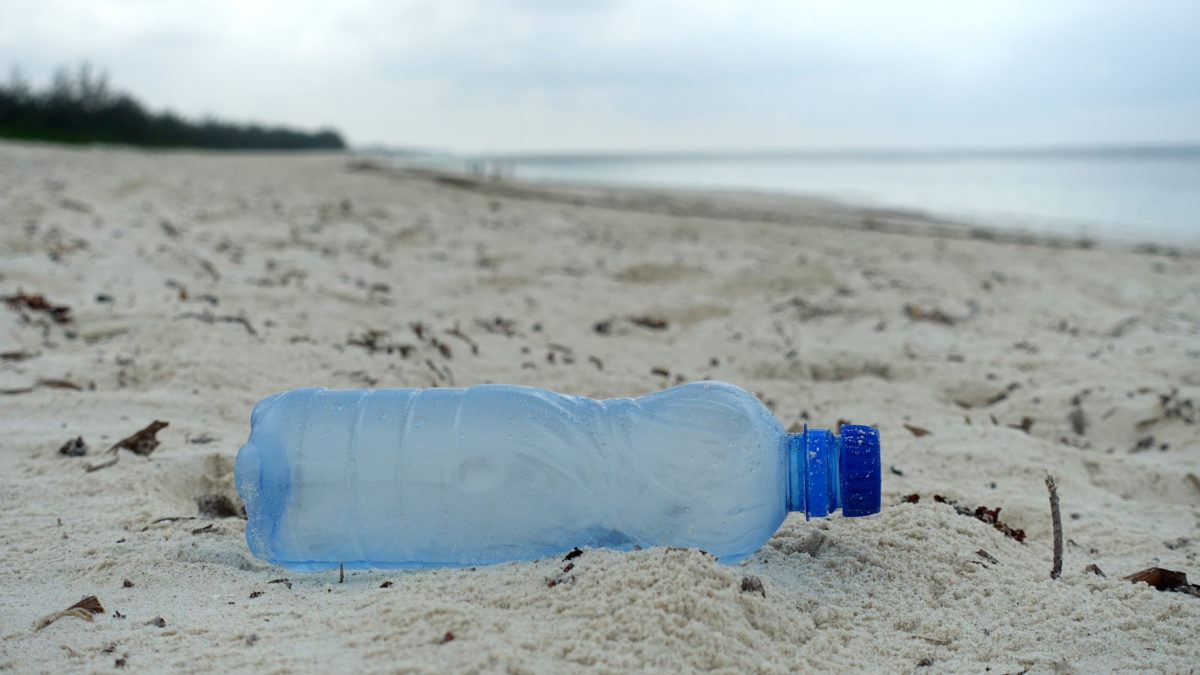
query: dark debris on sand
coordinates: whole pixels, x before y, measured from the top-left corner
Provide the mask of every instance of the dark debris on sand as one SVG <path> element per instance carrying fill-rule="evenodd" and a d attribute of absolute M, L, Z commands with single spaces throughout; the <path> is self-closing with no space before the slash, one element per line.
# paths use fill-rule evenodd
<path fill-rule="evenodd" d="M 88 447 L 84 440 L 81 436 L 70 440 L 65 443 L 59 448 L 58 453 L 63 456 L 72 457 L 79 457 L 87 455 Z"/>
<path fill-rule="evenodd" d="M 990 510 L 987 506 L 980 506 L 973 509 L 961 505 L 957 502 L 940 495 L 934 495 L 933 500 L 938 503 L 943 503 L 951 506 L 961 515 L 973 517 L 992 526 L 1009 537 L 1023 544 L 1027 536 L 1024 530 L 1013 528 L 999 520 L 1000 506 Z M 903 502 L 914 504 L 918 503 L 922 497 L 918 494 L 914 493 L 903 497 Z"/>
<path fill-rule="evenodd" d="M 70 323 L 73 319 L 71 315 L 71 307 L 64 305 L 57 305 L 47 300 L 44 296 L 20 292 L 14 295 L 4 297 L 3 300 L 9 308 L 19 313 L 27 321 L 31 320 L 26 311 L 44 313 L 54 322 L 60 324 Z"/>

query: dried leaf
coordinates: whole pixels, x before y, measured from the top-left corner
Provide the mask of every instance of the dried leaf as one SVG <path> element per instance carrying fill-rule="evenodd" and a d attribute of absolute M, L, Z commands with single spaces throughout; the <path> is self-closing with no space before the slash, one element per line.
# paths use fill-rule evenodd
<path fill-rule="evenodd" d="M 67 608 L 68 610 L 77 609 L 82 609 L 90 612 L 94 614 L 101 614 L 105 611 L 97 597 L 98 596 L 88 596 Z"/>
<path fill-rule="evenodd" d="M 925 428 L 919 427 L 905 423 L 906 424 L 901 425 L 915 436 L 920 437 L 932 434 L 931 432 Z"/>
<path fill-rule="evenodd" d="M 155 421 L 146 427 L 132 435 L 119 441 L 110 448 L 110 452 L 123 448 L 142 456 L 148 456 L 157 448 L 160 443 L 155 436 L 162 429 L 168 426 L 169 422 Z"/>
<path fill-rule="evenodd" d="M 0 360 L 7 361 L 20 361 L 36 357 L 37 354 L 19 351 L 10 351 L 6 352 L 0 352 Z"/>
<path fill-rule="evenodd" d="M 1134 583 L 1145 583 L 1160 591 L 1168 591 L 1181 592 L 1200 597 L 1200 585 L 1189 584 L 1185 573 L 1157 567 L 1152 567 L 1140 571 L 1123 578 Z"/>
<path fill-rule="evenodd" d="M 983 549 L 976 550 L 976 555 L 993 564 L 997 564 L 999 561 L 987 551 Z"/>
<path fill-rule="evenodd" d="M 37 380 L 37 384 L 42 387 L 66 389 L 81 391 L 82 387 L 75 383 L 65 379 L 49 378 L 42 378 Z"/>
<path fill-rule="evenodd" d="M 55 323 L 64 324 L 72 321 L 70 307 L 63 305 L 55 305 L 47 300 L 44 296 L 20 293 L 3 298 L 4 302 L 12 309 L 27 319 L 23 310 L 37 311 L 48 314 Z"/>
<path fill-rule="evenodd" d="M 950 325 L 954 324 L 954 320 L 939 309 L 934 309 L 928 310 L 912 304 L 906 304 L 904 307 L 905 314 L 911 319 L 928 321 Z"/>
<path fill-rule="evenodd" d="M 666 330 L 669 326 L 669 321 L 665 318 L 648 315 L 630 317 L 629 320 L 635 325 L 653 330 Z"/>

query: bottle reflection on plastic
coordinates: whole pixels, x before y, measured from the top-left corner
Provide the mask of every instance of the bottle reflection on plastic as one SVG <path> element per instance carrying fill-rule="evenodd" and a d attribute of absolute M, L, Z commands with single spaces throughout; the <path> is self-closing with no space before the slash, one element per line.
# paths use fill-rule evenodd
<path fill-rule="evenodd" d="M 251 415 L 251 436 L 237 458 L 236 483 L 248 514 L 246 536 L 250 550 L 261 559 L 296 570 L 481 565 L 560 554 L 577 546 L 629 549 L 664 544 L 705 549 L 723 562 L 734 562 L 756 551 L 780 526 L 789 510 L 822 517 L 840 508 L 846 517 L 879 512 L 880 470 L 878 431 L 871 427 L 843 425 L 839 436 L 820 429 L 791 435 L 756 398 L 733 384 L 699 381 L 639 397 L 597 400 L 515 385 L 480 385 L 464 389 L 292 390 L 262 400 Z"/>

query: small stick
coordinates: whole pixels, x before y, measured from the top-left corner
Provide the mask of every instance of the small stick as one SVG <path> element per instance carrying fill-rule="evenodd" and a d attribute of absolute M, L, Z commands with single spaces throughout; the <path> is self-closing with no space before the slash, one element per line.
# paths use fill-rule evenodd
<path fill-rule="evenodd" d="M 1200 491 L 1200 477 L 1193 473 L 1188 473 L 1186 476 L 1196 490 Z"/>
<path fill-rule="evenodd" d="M 1047 475 L 1045 482 L 1048 490 L 1053 528 L 1053 567 L 1050 575 L 1051 579 L 1058 579 L 1061 575 L 1063 552 L 1063 544 L 1062 525 L 1056 484 L 1053 476 Z"/>
<path fill-rule="evenodd" d="M 339 583 L 344 583 L 344 563 L 339 563 Z"/>
<path fill-rule="evenodd" d="M 179 516 L 177 517 L 165 517 L 159 518 L 151 522 L 141 529 L 142 533 L 146 531 L 152 526 L 159 523 L 168 522 L 195 520 L 197 517 L 189 516 Z"/>

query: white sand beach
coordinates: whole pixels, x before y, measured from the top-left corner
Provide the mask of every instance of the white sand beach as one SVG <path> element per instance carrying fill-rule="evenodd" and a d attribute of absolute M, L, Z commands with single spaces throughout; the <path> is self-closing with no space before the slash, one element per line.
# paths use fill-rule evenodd
<path fill-rule="evenodd" d="M 4 143 L 0 145 L 0 296 L 18 298 L 0 307 L 0 667 L 15 672 L 505 672 L 993 672 L 1194 671 L 1200 663 L 1200 598 L 1121 579 L 1155 566 L 1200 575 L 1200 252 L 1167 248 L 1084 244 L 968 228 L 928 218 L 790 197 L 531 185 L 399 170 L 344 154 L 164 153 Z M 883 445 L 883 510 L 870 518 L 806 520 L 796 513 L 758 554 L 729 567 L 696 550 L 584 551 L 564 582 L 560 558 L 457 570 L 297 573 L 267 565 L 249 554 L 238 516 L 205 517 L 196 501 L 238 503 L 231 470 L 255 401 L 293 387 L 429 387 L 506 381 L 592 397 L 634 396 L 700 378 L 730 381 L 759 396 L 783 422 L 834 428 L 841 420 L 879 426 Z M 1050 579 L 1052 540 L 1046 474 L 1058 479 L 1066 544 L 1061 579 Z M 109 447 L 156 420 L 167 422 L 149 456 Z M 68 615 L 37 631 L 34 622 L 94 594 L 104 608 L 90 620 Z M 1026 534 L 1023 542 L 933 497 L 937 494 L 967 510 L 1000 508 L 999 521 Z M 58 449 L 81 436 L 85 456 L 65 457 Z M 70 310 L 45 311 L 33 296 Z"/>

